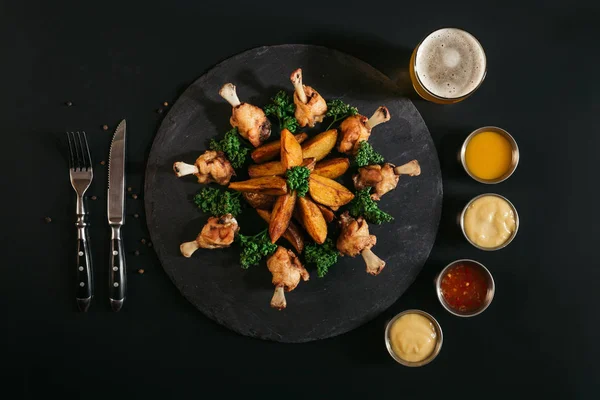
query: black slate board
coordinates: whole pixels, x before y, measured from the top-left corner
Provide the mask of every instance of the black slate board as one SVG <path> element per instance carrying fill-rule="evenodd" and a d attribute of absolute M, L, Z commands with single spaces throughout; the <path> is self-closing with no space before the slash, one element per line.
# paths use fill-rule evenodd
<path fill-rule="evenodd" d="M 243 335 L 283 342 L 303 342 L 335 336 L 351 330 L 372 319 L 396 301 L 414 280 L 425 262 L 434 243 L 441 212 L 442 196 L 441 172 L 435 148 L 426 125 L 412 103 L 401 97 L 395 85 L 379 71 L 352 56 L 323 47 L 304 45 L 282 45 L 257 48 L 232 57 L 216 66 L 192 84 L 177 101 L 162 123 L 153 144 L 147 166 L 145 186 L 145 201 L 149 231 L 156 251 L 165 271 L 184 296 L 208 317 Z M 339 98 L 359 108 L 360 112 L 368 116 L 380 105 L 387 105 L 392 117 L 391 121 L 374 129 L 370 142 L 390 162 L 398 165 L 417 158 L 422 168 L 421 177 L 402 177 L 396 190 L 385 195 L 379 206 L 396 217 L 394 222 L 380 226 L 370 225 L 371 231 L 379 240 L 373 251 L 388 263 L 378 277 L 367 275 L 362 257 L 353 258 L 343 257 L 322 280 L 310 266 L 311 278 L 286 295 L 289 307 L 281 312 L 268 307 L 273 291 L 271 276 L 264 263 L 243 271 L 238 264 L 239 250 L 237 246 L 224 250 L 198 250 L 190 260 L 180 255 L 179 243 L 193 239 L 208 219 L 190 201 L 200 187 L 194 177 L 177 179 L 172 170 L 173 162 L 180 160 L 192 163 L 207 147 L 208 140 L 229 130 L 230 107 L 217 93 L 225 82 L 235 83 L 241 100 L 262 106 L 280 89 L 293 90 L 288 76 L 297 67 L 303 67 L 304 82 L 316 88 L 325 99 Z M 239 220 L 242 233 L 249 234 L 262 230 L 267 225 L 249 208 Z"/>

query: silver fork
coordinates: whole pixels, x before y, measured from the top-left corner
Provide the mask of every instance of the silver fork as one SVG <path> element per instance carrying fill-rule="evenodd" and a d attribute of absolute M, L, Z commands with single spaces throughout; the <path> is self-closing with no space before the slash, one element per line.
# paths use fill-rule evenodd
<path fill-rule="evenodd" d="M 90 304 L 93 296 L 93 271 L 87 227 L 87 216 L 83 197 L 92 182 L 93 174 L 92 163 L 88 144 L 85 132 L 67 132 L 68 143 L 69 147 L 69 171 L 71 184 L 77 195 L 76 208 L 78 240 L 77 249 L 77 284 L 76 299 L 79 310 L 84 312 L 88 310 Z"/>

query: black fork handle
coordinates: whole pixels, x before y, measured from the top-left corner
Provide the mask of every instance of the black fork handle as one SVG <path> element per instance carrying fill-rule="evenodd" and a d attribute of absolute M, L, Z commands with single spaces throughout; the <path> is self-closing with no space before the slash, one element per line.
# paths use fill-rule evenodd
<path fill-rule="evenodd" d="M 85 214 L 78 214 L 76 224 L 78 233 L 76 265 L 77 271 L 77 281 L 76 298 L 78 307 L 80 311 L 85 312 L 88 310 L 93 296 L 93 271 L 89 238 L 87 227 L 86 216 Z"/>

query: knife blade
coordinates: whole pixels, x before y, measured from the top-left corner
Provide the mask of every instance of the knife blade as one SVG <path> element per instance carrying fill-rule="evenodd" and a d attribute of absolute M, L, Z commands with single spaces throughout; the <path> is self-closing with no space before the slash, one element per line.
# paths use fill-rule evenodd
<path fill-rule="evenodd" d="M 111 231 L 111 242 L 109 258 L 109 296 L 111 307 L 113 311 L 118 311 L 122 308 L 126 295 L 127 288 L 126 275 L 126 267 L 124 249 L 121 233 L 121 228 L 124 224 L 125 190 L 126 121 L 122 120 L 116 128 L 112 141 L 109 156 L 107 209 L 108 221 Z"/>

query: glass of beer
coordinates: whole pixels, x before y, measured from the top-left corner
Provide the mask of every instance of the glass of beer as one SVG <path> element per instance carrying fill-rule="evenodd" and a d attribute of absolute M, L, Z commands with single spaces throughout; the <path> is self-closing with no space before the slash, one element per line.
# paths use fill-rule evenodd
<path fill-rule="evenodd" d="M 412 53 L 410 64 L 410 76 L 414 89 L 423 99 L 442 104 L 450 104 L 459 102 L 470 96 L 482 83 L 486 74 L 486 58 L 483 48 L 476 38 L 467 32 L 456 28 L 444 28 L 433 32 L 420 42 Z"/>

